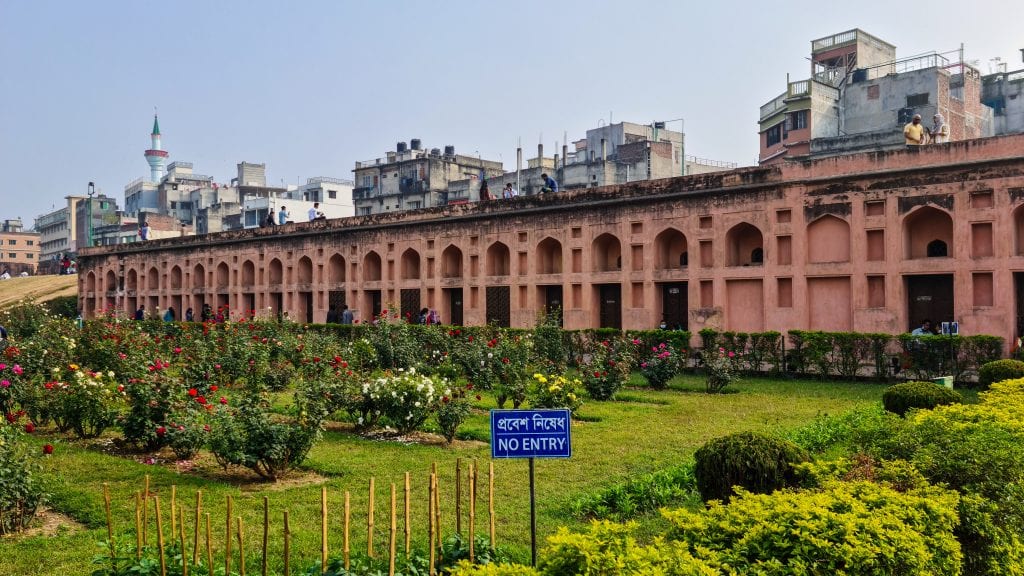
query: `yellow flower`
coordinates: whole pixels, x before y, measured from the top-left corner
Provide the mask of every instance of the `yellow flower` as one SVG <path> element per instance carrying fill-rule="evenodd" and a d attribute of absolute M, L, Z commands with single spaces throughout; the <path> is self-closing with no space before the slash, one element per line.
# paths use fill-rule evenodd
<path fill-rule="evenodd" d="M 559 390 L 559 387 L 556 385 L 554 384 L 549 387 L 549 392 L 555 392 Z"/>

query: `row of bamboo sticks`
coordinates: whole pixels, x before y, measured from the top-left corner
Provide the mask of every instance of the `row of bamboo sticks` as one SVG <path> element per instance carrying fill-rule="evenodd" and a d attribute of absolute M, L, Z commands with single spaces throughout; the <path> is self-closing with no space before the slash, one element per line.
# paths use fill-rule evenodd
<path fill-rule="evenodd" d="M 141 559 L 143 549 L 149 545 L 150 503 L 151 499 L 156 527 L 156 539 L 162 576 L 167 575 L 166 542 L 164 536 L 164 516 L 159 495 L 151 492 L 150 476 L 146 474 L 143 490 L 135 492 L 135 558 Z M 435 568 L 443 559 L 438 556 L 443 545 L 442 510 L 437 465 L 434 461 L 429 474 L 426 505 L 430 574 L 436 574 Z M 244 527 L 242 516 L 233 517 L 233 497 L 227 494 L 225 511 L 224 552 L 224 574 L 231 574 L 233 554 L 231 545 L 237 540 L 239 576 L 246 575 Z M 191 551 L 191 565 L 198 565 L 200 552 L 201 520 L 205 520 L 205 565 L 210 572 L 213 565 L 213 539 L 210 512 L 203 513 L 203 491 L 198 489 L 195 494 L 195 509 Z M 169 511 L 171 545 L 176 539 L 182 556 L 182 576 L 188 576 L 189 564 L 186 560 L 187 548 L 184 507 L 177 502 L 177 485 L 172 485 L 170 490 Z M 470 562 L 475 560 L 475 544 L 479 472 L 476 460 L 470 460 L 466 470 L 468 489 L 468 541 Z M 393 576 L 396 570 L 398 529 L 397 485 L 390 483 L 390 513 L 388 547 L 389 575 Z M 407 558 L 411 551 L 412 498 L 410 472 L 404 474 L 403 521 L 404 552 Z M 346 570 L 350 567 L 352 514 L 351 493 L 347 490 L 344 496 L 342 557 Z M 368 484 L 367 535 L 367 556 L 374 559 L 375 507 L 376 490 L 375 478 L 371 477 Z M 321 570 L 326 573 L 328 562 L 328 490 L 324 485 L 321 490 Z M 264 496 L 261 553 L 261 575 L 267 576 L 270 533 L 270 505 L 268 496 Z M 489 461 L 487 475 L 488 509 L 488 534 L 491 547 L 495 547 L 494 464 Z M 463 514 L 462 495 L 463 464 L 461 458 L 456 460 L 455 489 L 456 532 L 461 535 Z M 283 560 L 285 576 L 291 576 L 291 532 L 288 509 L 283 511 Z M 104 483 L 104 497 L 111 562 L 117 562 L 109 485 Z"/>

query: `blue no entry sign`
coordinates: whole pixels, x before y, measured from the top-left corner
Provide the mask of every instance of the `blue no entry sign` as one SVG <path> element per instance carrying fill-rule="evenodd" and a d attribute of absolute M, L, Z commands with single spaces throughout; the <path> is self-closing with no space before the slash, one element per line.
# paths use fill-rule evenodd
<path fill-rule="evenodd" d="M 571 418 L 569 409 L 542 409 L 538 410 L 491 410 L 491 438 L 492 458 L 570 458 L 572 450 L 571 443 Z"/>

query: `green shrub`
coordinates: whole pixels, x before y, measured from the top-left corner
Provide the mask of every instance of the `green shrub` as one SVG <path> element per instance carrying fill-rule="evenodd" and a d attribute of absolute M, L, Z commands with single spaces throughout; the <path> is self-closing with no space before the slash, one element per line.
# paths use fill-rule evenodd
<path fill-rule="evenodd" d="M 635 524 L 615 524 L 608 522 L 594 522 L 586 533 L 571 533 L 564 527 L 555 535 L 548 538 L 548 545 L 542 551 L 538 560 L 539 573 L 545 576 L 647 576 L 654 574 L 697 576 L 717 576 L 720 572 L 715 569 L 717 562 L 708 562 L 693 555 L 684 542 L 666 542 L 659 538 L 649 546 L 640 546 L 632 534 Z M 713 553 L 702 551 L 700 555 L 714 557 Z"/>
<path fill-rule="evenodd" d="M 36 475 L 40 467 L 29 456 L 27 450 L 29 446 L 23 439 L 23 429 L 31 429 L 27 422 L 21 422 L 16 415 L 9 415 L 6 420 L 0 420 L 0 536 L 21 531 L 28 526 L 44 499 L 44 492 Z"/>
<path fill-rule="evenodd" d="M 697 493 L 692 463 L 687 463 L 640 476 L 609 486 L 594 493 L 582 496 L 573 501 L 570 507 L 574 516 L 582 518 L 605 519 L 620 521 L 653 511 L 664 506 L 686 500 L 696 504 L 701 496 Z"/>
<path fill-rule="evenodd" d="M 957 392 L 944 386 L 930 382 L 913 381 L 892 385 L 883 392 L 883 405 L 887 411 L 903 416 L 912 408 L 930 409 L 943 405 L 962 403 L 962 396 Z"/>
<path fill-rule="evenodd" d="M 1018 378 L 1024 377 L 1024 361 L 1009 359 L 1003 359 L 989 362 L 981 366 L 978 372 L 978 386 L 984 390 L 988 389 L 992 383 Z"/>
<path fill-rule="evenodd" d="M 808 460 L 807 454 L 803 449 L 784 439 L 753 432 L 742 432 L 714 439 L 702 446 L 695 454 L 694 474 L 699 492 L 704 500 L 729 500 L 735 485 L 757 493 L 764 493 L 795 484 L 794 464 Z"/>
<path fill-rule="evenodd" d="M 539 573 L 533 568 L 516 564 L 497 564 L 475 565 L 463 560 L 458 563 L 450 574 L 453 576 L 539 576 Z"/>
<path fill-rule="evenodd" d="M 54 315 L 70 319 L 75 319 L 78 315 L 78 297 L 74 295 L 56 297 L 44 302 L 44 306 Z"/>
<path fill-rule="evenodd" d="M 708 509 L 692 512 L 685 510 L 665 511 L 664 515 L 674 527 L 667 538 L 684 542 L 703 559 L 712 553 L 723 574 L 804 575 L 855 574 L 859 576 L 928 576 L 961 574 L 961 548 L 954 534 L 958 496 L 953 492 L 933 486 L 903 493 L 888 487 L 864 481 L 827 483 L 821 490 L 781 491 L 766 496 L 741 491 L 728 504 L 712 503 Z"/>

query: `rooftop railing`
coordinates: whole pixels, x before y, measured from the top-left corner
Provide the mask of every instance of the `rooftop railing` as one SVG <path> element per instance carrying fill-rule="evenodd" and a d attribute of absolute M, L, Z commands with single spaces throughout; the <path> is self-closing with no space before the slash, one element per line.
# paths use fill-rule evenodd
<path fill-rule="evenodd" d="M 784 93 L 769 102 L 761 106 L 760 111 L 760 119 L 764 119 L 781 109 L 785 108 L 785 100 L 788 94 Z"/>
<path fill-rule="evenodd" d="M 816 52 L 822 50 L 832 48 L 832 47 L 848 43 L 857 40 L 857 29 L 839 33 L 812 41 L 812 51 Z"/>

